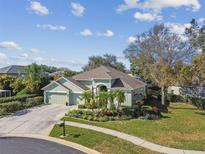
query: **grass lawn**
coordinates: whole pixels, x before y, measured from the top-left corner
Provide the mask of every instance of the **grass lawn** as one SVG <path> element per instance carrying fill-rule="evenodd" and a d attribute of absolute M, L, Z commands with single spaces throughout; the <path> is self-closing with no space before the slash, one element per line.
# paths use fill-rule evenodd
<path fill-rule="evenodd" d="M 66 130 L 69 135 L 64 139 L 66 140 L 77 143 L 90 148 L 93 149 L 94 149 L 102 153 L 109 154 L 153 154 L 157 154 L 157 152 L 153 152 L 149 150 L 136 146 L 135 145 L 131 143 L 117 138 L 112 136 L 101 133 L 95 131 L 84 129 L 68 126 L 66 126 Z M 55 125 L 50 135 L 50 136 L 59 138 L 59 137 L 62 133 L 62 128 L 59 127 L 59 125 Z"/>
<path fill-rule="evenodd" d="M 205 111 L 201 111 L 197 109 L 191 105 L 187 104 L 174 104 L 174 103 L 170 105 L 168 114 L 162 114 L 167 117 L 160 120 L 153 121 L 151 120 L 142 120 L 138 119 L 123 121 L 118 121 L 101 123 L 84 121 L 84 120 L 70 118 L 66 117 L 66 120 L 94 125 L 108 128 L 124 132 L 130 134 L 135 135 L 144 139 L 163 145 L 170 147 L 185 149 L 200 150 L 205 150 Z"/>

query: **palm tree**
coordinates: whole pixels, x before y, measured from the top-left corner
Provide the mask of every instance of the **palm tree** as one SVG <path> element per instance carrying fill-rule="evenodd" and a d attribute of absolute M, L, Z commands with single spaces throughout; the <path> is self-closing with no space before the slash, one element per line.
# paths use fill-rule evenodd
<path fill-rule="evenodd" d="M 125 102 L 125 95 L 124 91 L 120 90 L 116 90 L 116 98 L 118 105 L 117 106 L 117 110 L 119 110 L 119 109 L 121 105 L 121 104 Z"/>
<path fill-rule="evenodd" d="M 21 71 L 27 74 L 26 75 L 24 79 L 25 87 L 26 85 L 26 90 L 30 93 L 39 93 L 41 88 L 46 85 L 47 85 L 49 81 L 48 80 L 48 76 L 45 72 L 42 66 L 43 65 L 38 65 L 35 63 L 32 64 L 27 66 Z"/>
<path fill-rule="evenodd" d="M 110 91 L 110 92 L 108 96 L 109 101 L 110 103 L 110 107 L 108 108 L 112 109 L 115 109 L 114 101 L 116 97 L 116 92 L 114 91 Z"/>
<path fill-rule="evenodd" d="M 108 93 L 106 92 L 99 92 L 97 96 L 96 95 L 96 100 L 97 98 L 99 105 L 98 103 L 98 107 L 102 107 L 102 106 L 106 108 L 107 108 L 108 100 Z"/>
<path fill-rule="evenodd" d="M 85 91 L 85 92 L 81 94 L 81 100 L 84 100 L 85 101 L 85 105 L 88 105 L 92 97 L 92 93 L 89 89 L 89 91 Z"/>

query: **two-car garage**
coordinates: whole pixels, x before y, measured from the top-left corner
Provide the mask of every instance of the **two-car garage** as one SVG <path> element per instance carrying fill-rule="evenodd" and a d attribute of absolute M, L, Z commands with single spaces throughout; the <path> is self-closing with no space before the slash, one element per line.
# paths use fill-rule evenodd
<path fill-rule="evenodd" d="M 59 80 L 51 82 L 50 84 L 43 88 L 42 89 L 44 92 L 44 103 L 47 104 L 60 104 L 67 105 L 65 104 L 71 105 L 75 105 L 81 103 L 82 100 L 80 98 L 81 94 L 86 90 L 88 89 L 82 85 L 79 84 L 81 83 L 75 83 L 77 82 L 72 80 L 74 79 L 68 79 L 63 77 L 59 79 Z"/>
<path fill-rule="evenodd" d="M 55 92 L 47 92 L 46 95 L 46 100 L 47 98 L 46 103 L 49 104 L 64 104 L 68 103 L 69 97 L 67 94 L 67 93 L 60 92 L 62 93 L 58 92 L 59 93 Z"/>

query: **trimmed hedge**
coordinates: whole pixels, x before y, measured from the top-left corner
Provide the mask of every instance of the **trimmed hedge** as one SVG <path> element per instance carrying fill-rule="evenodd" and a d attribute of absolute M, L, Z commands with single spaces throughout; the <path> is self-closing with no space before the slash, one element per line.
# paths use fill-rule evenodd
<path fill-rule="evenodd" d="M 169 102 L 186 102 L 186 99 L 179 95 L 172 94 L 168 94 L 167 98 Z"/>
<path fill-rule="evenodd" d="M 24 101 L 22 102 L 18 101 L 14 101 L 0 104 L 0 115 L 11 113 L 13 113 L 20 110 L 36 106 L 43 104 L 43 96 L 38 96 L 36 97 L 28 98 Z"/>
<path fill-rule="evenodd" d="M 1 98 L 0 99 L 0 104 L 3 103 L 5 103 L 15 101 L 25 102 L 27 98 L 32 98 L 37 96 L 41 96 L 38 94 L 27 94 L 29 95 L 16 96 Z"/>
<path fill-rule="evenodd" d="M 205 99 L 201 98 L 193 97 L 188 97 L 188 98 L 193 105 L 194 105 L 199 109 L 205 110 Z"/>

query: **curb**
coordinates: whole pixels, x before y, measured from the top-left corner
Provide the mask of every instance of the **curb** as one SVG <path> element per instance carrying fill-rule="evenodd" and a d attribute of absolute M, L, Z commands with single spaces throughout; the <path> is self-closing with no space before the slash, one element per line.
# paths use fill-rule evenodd
<path fill-rule="evenodd" d="M 78 150 L 88 154 L 101 154 L 101 153 L 92 149 L 90 149 L 79 144 L 68 141 L 61 139 L 56 138 L 42 135 L 30 134 L 2 134 L 1 136 L 0 134 L 0 138 L 3 137 L 14 137 L 29 138 L 40 139 L 48 141 L 57 143 L 63 145 L 68 146 L 70 147 Z"/>

